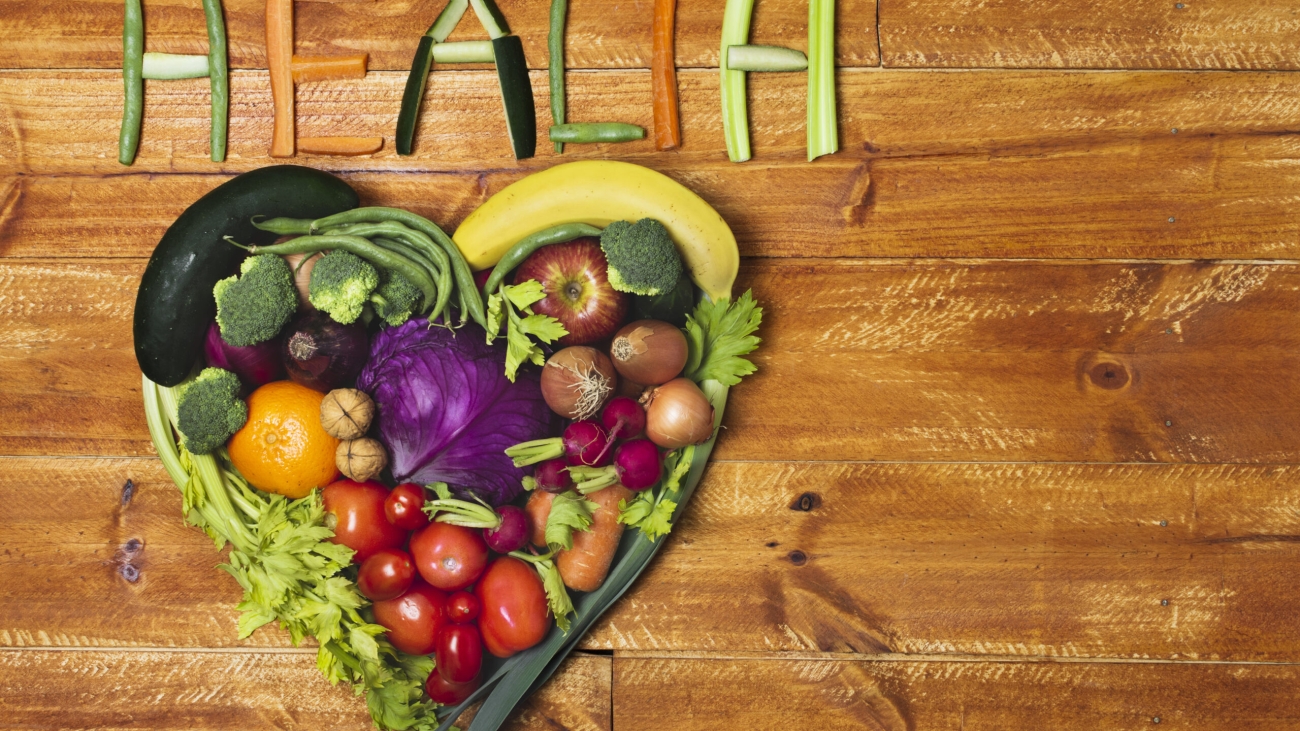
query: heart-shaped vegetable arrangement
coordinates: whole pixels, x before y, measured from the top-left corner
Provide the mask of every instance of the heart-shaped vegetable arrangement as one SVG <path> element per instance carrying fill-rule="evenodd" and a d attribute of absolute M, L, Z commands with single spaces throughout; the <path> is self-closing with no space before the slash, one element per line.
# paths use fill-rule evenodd
<path fill-rule="evenodd" d="M 468 705 L 487 695 L 470 729 L 495 731 L 521 699 L 545 682 L 597 618 L 624 593 L 660 547 L 705 470 L 731 386 L 755 369 L 744 357 L 756 347 L 761 313 L 749 293 L 731 301 L 739 252 L 723 219 L 694 193 L 659 173 L 621 162 L 568 163 L 525 178 L 490 198 L 449 238 L 433 222 L 397 208 L 363 208 L 347 183 L 311 168 L 277 165 L 238 176 L 197 201 L 168 229 L 145 270 L 135 310 L 135 340 L 150 434 L 166 469 L 181 490 L 184 515 L 221 546 L 232 545 L 226 570 L 243 586 L 239 636 L 276 621 L 298 642 L 311 635 L 319 643 L 318 666 L 330 682 L 347 681 L 365 696 L 376 726 L 386 729 L 447 728 Z"/>

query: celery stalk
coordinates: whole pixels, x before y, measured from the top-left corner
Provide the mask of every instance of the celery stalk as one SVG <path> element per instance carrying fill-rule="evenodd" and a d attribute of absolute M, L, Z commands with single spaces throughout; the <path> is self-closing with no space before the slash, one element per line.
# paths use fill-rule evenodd
<path fill-rule="evenodd" d="M 746 92 L 746 77 L 744 71 L 730 69 L 728 62 L 729 46 L 747 44 L 751 22 L 754 0 L 727 0 L 724 12 L 719 63 L 721 79 L 721 98 L 724 133 L 729 159 L 733 162 L 742 162 L 751 159 Z"/>
<path fill-rule="evenodd" d="M 788 72 L 805 70 L 808 66 L 808 60 L 803 52 L 789 48 L 760 45 L 734 45 L 728 48 L 728 57 L 727 61 L 729 69 L 750 72 Z"/>
<path fill-rule="evenodd" d="M 142 72 L 143 78 L 147 80 L 169 80 L 178 79 L 201 78 L 209 76 L 209 57 L 205 55 L 186 55 L 166 53 L 146 52 L 143 57 Z"/>
<path fill-rule="evenodd" d="M 835 49 L 834 0 L 809 0 L 808 85 L 807 110 L 807 152 L 809 161 L 838 151 L 838 139 L 834 65 Z"/>

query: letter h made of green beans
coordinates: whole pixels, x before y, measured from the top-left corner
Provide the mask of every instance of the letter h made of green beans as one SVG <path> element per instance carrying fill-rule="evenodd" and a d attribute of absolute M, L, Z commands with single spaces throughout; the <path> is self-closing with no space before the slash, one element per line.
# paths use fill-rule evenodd
<path fill-rule="evenodd" d="M 125 0 L 123 47 L 124 110 L 119 138 L 119 162 L 124 165 L 132 164 L 137 154 L 142 128 L 144 80 L 170 80 L 208 77 L 211 85 L 211 113 L 210 144 L 212 161 L 220 162 L 225 160 L 227 143 L 229 85 L 226 30 L 221 0 L 202 0 L 209 43 L 208 55 L 188 55 L 144 52 L 144 26 L 141 0 Z"/>

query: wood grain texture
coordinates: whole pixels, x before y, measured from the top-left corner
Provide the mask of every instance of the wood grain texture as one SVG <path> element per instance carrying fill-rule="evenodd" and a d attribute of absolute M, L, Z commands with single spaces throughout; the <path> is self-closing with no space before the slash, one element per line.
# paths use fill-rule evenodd
<path fill-rule="evenodd" d="M 101 731 L 190 728 L 371 729 L 364 702 L 343 686 L 330 686 L 315 669 L 315 652 L 111 651 L 0 651 L 0 686 L 3 690 L 4 727 L 30 729 L 94 729 Z M 612 658 L 579 654 L 568 660 L 549 684 L 528 700 L 503 727 L 514 730 L 556 728 L 590 731 L 610 730 Z"/>
<path fill-rule="evenodd" d="M 1300 457 L 1298 337 L 1292 323 L 1300 302 L 1300 269 L 1288 264 L 1083 264 L 1036 262 L 825 261 L 792 259 L 751 261 L 743 265 L 737 291 L 751 286 L 766 312 L 756 374 L 737 389 L 716 454 L 721 459 L 812 460 L 1252 462 L 1291 462 Z M 148 455 L 150 448 L 140 406 L 129 322 L 143 259 L 44 262 L 6 259 L 0 267 L 0 315 L 8 324 L 0 340 L 0 387 L 8 394 L 8 418 L 0 427 L 0 454 L 65 455 Z"/>
<path fill-rule="evenodd" d="M 1277 136 L 1289 143 L 1300 112 L 1300 74 L 1269 73 L 897 71 L 845 69 L 837 77 L 842 152 L 813 164 L 805 163 L 805 78 L 799 74 L 757 74 L 750 85 L 751 127 L 756 159 L 735 169 L 788 163 L 808 172 L 885 158 L 1085 158 L 1119 144 L 1155 153 L 1169 143 L 1201 163 L 1223 144 L 1230 151 Z M 0 172 L 50 173 L 239 172 L 267 164 L 272 122 L 271 96 L 265 71 L 232 73 L 229 156 L 225 163 L 211 163 L 208 153 L 209 97 L 204 79 L 151 83 L 146 94 L 141 148 L 135 165 L 122 167 L 114 157 L 121 112 L 121 81 L 107 71 L 0 71 Z M 525 172 L 555 164 L 558 156 L 543 143 L 536 159 L 514 161 L 506 135 L 497 79 L 490 70 L 432 73 L 411 157 L 397 157 L 392 138 L 406 74 L 374 71 L 364 79 L 300 85 L 296 95 L 299 133 L 304 136 L 385 136 L 385 150 L 372 157 L 347 159 L 299 155 L 297 162 L 334 170 Z M 673 153 L 656 152 L 650 139 L 621 144 L 571 145 L 561 159 L 616 157 L 658 166 L 680 167 L 725 161 L 716 71 L 688 70 L 679 75 L 684 146 Z M 649 71 L 587 71 L 569 75 L 567 97 L 571 121 L 620 121 L 652 127 L 651 90 Z M 534 71 L 532 81 L 542 134 L 549 126 L 546 74 Z M 1122 187 L 1129 172 L 1101 168 L 1089 191 L 1096 197 L 1104 185 Z M 1177 176 L 1179 168 L 1149 153 L 1143 164 L 1156 166 L 1153 177 Z M 1200 195 L 1216 192 L 1212 172 L 1200 171 Z M 1071 188 L 1081 182 L 1076 174 L 1065 176 Z M 1168 195 L 1198 191 L 1175 188 Z"/>
<path fill-rule="evenodd" d="M 881 0 L 879 23 L 885 66 L 954 67 L 1268 69 L 1295 69 L 1300 58 L 1300 13 L 1292 3 L 1275 0 L 1234 0 L 1227 2 L 1144 0 Z"/>
<path fill-rule="evenodd" d="M 1300 220 L 1293 213 L 1293 201 L 1300 191 L 1299 143 L 1283 137 L 1168 139 L 1123 142 L 1077 151 L 999 156 L 975 155 L 834 160 L 814 166 L 786 163 L 737 166 L 724 162 L 686 164 L 670 159 L 636 159 L 690 186 L 720 211 L 736 234 L 742 255 L 766 257 L 843 257 L 1284 258 L 1300 257 Z M 18 258 L 147 257 L 167 227 L 185 207 L 229 176 L 128 174 L 109 176 L 17 175 L 0 179 L 0 256 Z M 413 209 L 450 230 L 489 196 L 525 174 L 525 170 L 394 174 L 378 172 L 342 173 L 368 202 Z"/>
<path fill-rule="evenodd" d="M 963 656 L 1286 661 L 1300 652 L 1300 628 L 1292 620 L 1292 588 L 1300 579 L 1300 483 L 1295 466 L 1026 465 L 719 462 L 712 464 L 687 513 L 648 572 L 583 642 L 584 648 L 660 652 L 818 652 Z M 120 646 L 195 648 L 284 648 L 288 635 L 268 626 L 245 641 L 236 640 L 238 586 L 214 566 L 221 558 L 204 534 L 181 523 L 179 493 L 153 459 L 0 458 L 0 500 L 11 508 L 0 528 L 0 570 L 8 579 L 0 598 L 0 647 L 110 648 Z"/>
<path fill-rule="evenodd" d="M 672 707 L 675 730 L 734 728 L 773 730 L 793 728 L 841 729 L 1001 731 L 1005 729 L 1047 729 L 1077 731 L 1104 729 L 1230 729 L 1246 731 L 1300 728 L 1293 700 L 1300 687 L 1300 668 L 1293 666 L 1152 665 L 1027 663 L 867 662 L 832 660 L 628 658 L 615 657 L 614 726 L 621 731 L 662 728 L 663 709 Z"/>
<path fill-rule="evenodd" d="M 64 0 L 42 3 L 0 0 L 0 68 L 121 68 L 122 6 L 114 0 Z M 446 3 L 441 0 L 380 0 L 338 3 L 303 2 L 295 17 L 295 51 L 300 55 L 369 54 L 371 70 L 408 70 L 419 38 Z M 571 5 L 566 28 L 566 62 L 569 68 L 648 68 L 651 52 L 652 3 L 589 0 Z M 145 3 L 146 50 L 179 53 L 207 53 L 201 0 L 152 0 Z M 677 13 L 677 65 L 690 67 L 717 66 L 724 0 L 682 4 Z M 876 0 L 841 0 L 837 5 L 837 64 L 843 66 L 877 66 Z M 264 0 L 224 0 L 231 68 L 265 68 Z M 751 42 L 806 48 L 807 4 L 796 0 L 769 0 L 757 4 Z M 548 2 L 501 0 L 500 5 L 513 33 L 520 36 L 531 68 L 547 68 Z M 471 12 L 462 21 L 450 40 L 487 39 Z"/>

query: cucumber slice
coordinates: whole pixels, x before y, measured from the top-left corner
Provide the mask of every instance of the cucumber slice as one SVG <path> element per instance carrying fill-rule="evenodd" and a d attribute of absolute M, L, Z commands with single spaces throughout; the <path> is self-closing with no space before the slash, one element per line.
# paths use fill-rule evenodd
<path fill-rule="evenodd" d="M 492 40 L 498 76 L 501 88 L 507 126 L 514 154 L 517 160 L 534 157 L 536 146 L 536 116 L 534 100 L 521 40 L 518 36 L 506 35 Z"/>

